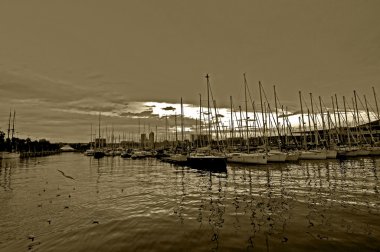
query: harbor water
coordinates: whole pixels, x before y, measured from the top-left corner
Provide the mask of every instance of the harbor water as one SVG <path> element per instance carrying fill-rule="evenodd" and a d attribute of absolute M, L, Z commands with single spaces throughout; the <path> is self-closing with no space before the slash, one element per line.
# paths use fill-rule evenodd
<path fill-rule="evenodd" d="M 380 206 L 379 183 L 380 157 L 340 160 L 302 161 L 295 163 L 273 164 L 253 166 L 228 165 L 226 173 L 212 173 L 164 163 L 152 158 L 141 160 L 124 159 L 119 157 L 106 157 L 98 160 L 76 153 L 65 153 L 57 155 L 13 160 L 0 160 L 0 251 L 306 251 L 377 251 L 380 247 Z"/>

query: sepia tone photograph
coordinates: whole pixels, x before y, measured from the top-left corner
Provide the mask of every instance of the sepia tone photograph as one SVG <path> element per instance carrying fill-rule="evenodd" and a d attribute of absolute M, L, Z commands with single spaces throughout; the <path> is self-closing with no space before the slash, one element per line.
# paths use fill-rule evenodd
<path fill-rule="evenodd" d="M 101 251 L 345 251 L 380 251 L 380 0 L 334 0 L 98 0 L 0 0 L 0 251 Z"/>

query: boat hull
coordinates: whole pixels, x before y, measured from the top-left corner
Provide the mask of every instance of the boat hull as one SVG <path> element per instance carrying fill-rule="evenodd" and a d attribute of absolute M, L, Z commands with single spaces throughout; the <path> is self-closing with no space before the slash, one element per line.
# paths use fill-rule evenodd
<path fill-rule="evenodd" d="M 264 154 L 258 154 L 236 153 L 232 153 L 227 155 L 227 162 L 235 163 L 250 164 L 267 164 L 267 156 Z"/>
<path fill-rule="evenodd" d="M 357 156 L 368 156 L 370 153 L 370 151 L 365 149 L 360 149 L 358 150 L 357 151 Z"/>
<path fill-rule="evenodd" d="M 337 153 L 339 153 L 335 150 L 326 150 L 326 158 L 329 159 L 335 159 L 337 157 Z"/>
<path fill-rule="evenodd" d="M 187 159 L 187 155 L 175 154 L 173 154 L 168 157 L 164 158 L 164 162 L 165 161 L 169 163 L 181 165 L 187 165 L 188 161 Z"/>
<path fill-rule="evenodd" d="M 288 154 L 287 152 L 286 161 L 287 162 L 295 162 L 299 160 L 299 158 L 300 154 L 297 152 L 289 152 Z"/>
<path fill-rule="evenodd" d="M 103 158 L 105 155 L 106 154 L 102 151 L 95 151 L 93 156 L 95 157 L 93 158 L 100 159 L 98 158 Z"/>
<path fill-rule="evenodd" d="M 367 156 L 371 154 L 371 151 L 366 149 L 359 149 L 354 147 L 352 148 L 344 149 L 339 151 L 338 154 L 339 157 L 352 157 Z"/>
<path fill-rule="evenodd" d="M 211 156 L 205 156 L 199 157 L 195 156 L 191 157 L 192 156 L 188 157 L 187 158 L 187 165 L 193 168 L 194 168 L 202 170 L 206 170 L 216 172 L 226 172 L 227 170 L 227 158 L 225 157 Z"/>
<path fill-rule="evenodd" d="M 268 152 L 267 154 L 267 158 L 268 162 L 285 162 L 287 157 L 287 154 L 283 152 Z"/>
<path fill-rule="evenodd" d="M 369 155 L 374 156 L 380 155 L 380 147 L 370 147 L 369 150 L 370 151 Z"/>
<path fill-rule="evenodd" d="M 128 152 L 123 152 L 123 154 L 122 152 L 120 156 L 123 158 L 131 158 L 132 154 Z"/>
<path fill-rule="evenodd" d="M 86 156 L 94 156 L 94 150 L 89 149 L 91 150 L 86 150 L 84 154 Z"/>
<path fill-rule="evenodd" d="M 327 153 L 324 151 L 302 151 L 301 150 L 299 159 L 302 160 L 323 160 L 327 158 Z"/>
<path fill-rule="evenodd" d="M 0 152 L 0 159 L 15 159 L 20 158 L 20 153 L 16 152 Z"/>

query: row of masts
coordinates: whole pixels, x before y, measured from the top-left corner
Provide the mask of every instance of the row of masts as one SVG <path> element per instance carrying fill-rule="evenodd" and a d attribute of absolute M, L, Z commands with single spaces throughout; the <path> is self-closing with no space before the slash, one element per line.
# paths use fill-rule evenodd
<path fill-rule="evenodd" d="M 337 94 L 331 97 L 332 108 L 328 108 L 320 95 L 317 100 L 309 92 L 309 102 L 305 101 L 304 97 L 299 90 L 300 111 L 298 119 L 298 129 L 293 127 L 288 109 L 281 104 L 277 94 L 276 86 L 273 86 L 274 104 L 273 109 L 261 82 L 259 82 L 260 111 L 258 111 L 248 85 L 246 75 L 243 75 L 244 83 L 244 108 L 238 106 L 238 111 L 235 109 L 232 96 L 230 96 L 230 120 L 227 126 L 220 120 L 221 116 L 218 112 L 218 108 L 211 89 L 210 77 L 207 73 L 206 77 L 207 85 L 207 110 L 202 105 L 202 95 L 199 93 L 199 118 L 195 118 L 195 138 L 192 142 L 193 147 L 199 147 L 211 145 L 218 149 L 238 146 L 245 149 L 249 152 L 254 147 L 261 146 L 267 149 L 271 146 L 280 149 L 285 149 L 290 146 L 305 150 L 312 146 L 329 148 L 333 145 L 340 145 L 345 144 L 349 146 L 366 143 L 373 145 L 378 141 L 378 131 L 373 129 L 372 122 L 380 119 L 376 93 L 372 86 L 376 108 L 376 114 L 364 94 L 363 101 L 354 89 L 350 105 L 344 95 L 342 101 L 339 105 Z M 168 116 L 165 116 L 165 127 L 164 136 L 159 141 L 168 142 L 173 139 L 169 136 L 174 133 L 174 140 L 175 144 L 183 143 L 187 140 L 185 136 L 183 101 L 181 96 L 180 133 L 180 140 L 177 124 L 177 114 L 174 115 L 175 127 L 174 132 L 169 131 Z M 99 115 L 98 143 L 100 148 L 101 143 L 100 114 Z M 116 144 L 117 140 L 112 129 L 111 138 L 111 145 Z M 362 124 L 366 127 L 369 140 L 364 137 Z M 154 143 L 158 142 L 158 132 L 156 124 Z M 134 137 L 129 134 L 129 141 L 134 142 Z M 140 124 L 140 118 L 138 136 L 141 137 Z M 93 135 L 92 126 L 91 127 L 91 143 Z M 360 112 L 359 103 L 364 110 Z M 190 128 L 194 134 L 194 125 Z M 123 142 L 127 135 L 123 133 Z M 137 147 L 146 147 L 141 145 Z"/>
<path fill-rule="evenodd" d="M 369 104 L 364 94 L 364 104 L 354 89 L 354 96 L 352 99 L 352 108 L 347 103 L 344 95 L 343 100 L 344 113 L 340 110 L 337 95 L 332 98 L 332 102 L 333 111 L 331 112 L 324 103 L 321 97 L 318 97 L 319 103 L 319 107 L 315 103 L 312 93 L 309 93 L 310 99 L 310 108 L 306 103 L 302 96 L 301 90 L 299 96 L 301 110 L 299 120 L 299 131 L 297 132 L 292 126 L 286 111 L 283 106 L 279 109 L 279 99 L 278 99 L 275 86 L 273 87 L 274 95 L 275 110 L 272 109 L 266 95 L 261 82 L 259 82 L 259 89 L 261 113 L 257 113 L 254 101 L 252 101 L 245 74 L 244 76 L 245 131 L 243 123 L 242 108 L 243 107 L 239 106 L 240 121 L 236 117 L 236 113 L 233 106 L 232 96 L 230 96 L 230 142 L 232 146 L 235 138 L 235 122 L 237 122 L 241 141 L 240 146 L 245 142 L 246 148 L 249 154 L 251 141 L 251 128 L 254 128 L 254 138 L 259 137 L 262 145 L 266 148 L 271 144 L 268 141 L 272 134 L 277 137 L 277 144 L 279 149 L 286 148 L 285 144 L 289 142 L 288 136 L 293 138 L 293 142 L 299 147 L 307 149 L 308 144 L 307 139 L 308 135 L 313 137 L 313 146 L 318 146 L 322 145 L 327 148 L 334 144 L 348 144 L 350 147 L 353 139 L 356 144 L 363 143 L 374 145 L 378 139 L 378 132 L 376 131 L 377 138 L 374 137 L 372 126 L 373 117 L 376 121 L 380 119 L 376 93 L 374 87 L 372 87 L 376 106 L 376 116 L 371 115 L 369 108 Z M 215 99 L 213 102 L 215 113 L 215 119 L 216 125 L 212 134 L 211 125 L 212 119 L 210 119 L 210 77 L 206 74 L 207 86 L 207 98 L 208 102 L 207 113 L 208 118 L 207 123 L 207 139 L 209 144 L 212 140 L 212 135 L 216 136 L 216 146 L 220 148 L 219 139 L 221 135 L 216 104 Z M 248 95 L 250 98 L 253 111 L 253 127 L 249 124 L 250 118 L 248 114 Z M 363 139 L 362 129 L 361 125 L 366 123 L 369 130 L 370 140 Z M 200 97 L 199 124 L 199 136 L 202 136 L 202 106 Z M 365 110 L 366 120 L 362 117 L 362 113 L 359 112 L 359 102 Z M 301 145 L 294 136 L 296 134 L 302 134 Z M 351 112 L 353 120 L 350 121 L 348 116 Z M 306 117 L 309 125 L 308 130 L 306 124 Z M 353 126 L 356 136 L 351 131 Z M 306 104 L 307 113 L 303 110 Z M 282 117 L 282 126 L 279 121 Z M 261 115 L 261 123 L 258 114 Z M 319 133 L 322 127 L 322 134 Z M 198 134 L 196 124 L 196 134 Z M 336 134 L 332 136 L 334 130 Z"/>
<path fill-rule="evenodd" d="M 9 116 L 8 126 L 7 133 L 7 139 L 12 140 L 14 138 L 15 134 L 15 120 L 16 112 L 14 109 L 13 114 L 13 120 L 12 117 L 12 112 L 10 109 Z M 11 126 L 11 120 L 12 122 L 12 129 Z"/>

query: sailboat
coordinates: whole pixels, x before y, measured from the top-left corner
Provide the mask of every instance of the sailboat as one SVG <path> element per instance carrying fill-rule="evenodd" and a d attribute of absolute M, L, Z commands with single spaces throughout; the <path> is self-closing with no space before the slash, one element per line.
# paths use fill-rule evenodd
<path fill-rule="evenodd" d="M 187 165 L 194 168 L 211 171 L 218 172 L 227 172 L 227 157 L 220 153 L 218 155 L 212 151 L 210 146 L 207 147 L 199 148 L 194 152 L 190 153 L 187 159 Z M 211 135 L 211 125 L 210 114 L 211 116 L 210 107 L 210 89 L 209 76 L 207 73 L 206 77 L 207 83 L 208 107 L 208 144 L 210 145 L 212 140 Z"/>
<path fill-rule="evenodd" d="M 261 110 L 263 125 L 263 134 L 264 150 L 266 154 L 268 163 L 269 162 L 285 162 L 287 157 L 286 153 L 279 150 L 273 149 L 269 149 L 270 147 L 268 143 L 267 130 L 267 115 L 269 115 L 269 122 L 270 124 L 271 120 L 270 116 L 272 113 L 268 102 L 268 114 L 266 111 L 266 105 L 264 109 L 263 102 L 262 94 L 263 88 L 261 83 L 259 80 L 259 90 L 260 98 Z M 270 130 L 269 127 L 268 130 Z"/>
<path fill-rule="evenodd" d="M 267 164 L 267 155 L 264 153 L 250 153 L 249 133 L 248 116 L 247 94 L 247 89 L 248 87 L 245 74 L 244 75 L 244 89 L 246 117 L 246 133 L 247 139 L 246 143 L 247 147 L 247 153 L 237 152 L 228 153 L 227 156 L 227 161 L 232 163 L 251 164 Z M 232 111 L 232 96 L 231 99 L 231 122 L 233 122 Z M 241 121 L 243 120 L 240 117 Z M 233 140 L 233 135 L 232 138 Z"/>
<path fill-rule="evenodd" d="M 94 151 L 95 153 L 92 143 L 92 125 L 91 123 L 91 127 L 90 142 L 90 149 L 87 149 L 84 154 L 87 156 L 94 156 Z"/>
<path fill-rule="evenodd" d="M 180 116 L 181 122 L 181 144 L 180 148 L 179 148 L 177 130 L 177 118 L 175 115 L 175 136 L 176 144 L 175 153 L 170 154 L 169 157 L 165 158 L 165 161 L 176 164 L 182 165 L 186 165 L 187 163 L 187 154 L 183 153 L 184 143 L 184 120 L 183 101 L 181 96 L 181 118 Z M 178 151 L 178 148 L 180 151 L 180 153 L 176 152 Z"/>
<path fill-rule="evenodd" d="M 99 126 L 98 131 L 99 129 L 98 147 L 96 147 L 96 142 L 95 140 L 95 145 L 94 158 L 98 159 L 104 157 L 105 155 L 105 153 L 103 149 L 102 148 L 101 144 L 102 140 L 101 142 L 100 129 L 100 118 L 101 114 L 99 112 Z"/>
<path fill-rule="evenodd" d="M 7 140 L 9 141 L 10 145 L 9 147 L 8 145 L 8 151 L 0 151 L 0 159 L 13 159 L 20 158 L 20 152 L 17 151 L 17 147 L 15 150 L 13 147 L 14 134 L 15 130 L 15 116 L 16 112 L 14 110 L 13 119 L 13 126 L 11 131 L 10 126 L 12 116 L 10 111 L 9 118 L 8 129 Z M 11 133 L 11 139 L 10 136 L 10 131 Z"/>
<path fill-rule="evenodd" d="M 323 160 L 327 158 L 327 152 L 324 150 L 320 149 L 316 149 L 308 150 L 307 148 L 306 137 L 305 124 L 303 110 L 303 105 L 301 91 L 299 91 L 299 95 L 301 110 L 302 123 L 303 143 L 303 147 L 304 149 L 300 151 L 300 154 L 299 159 L 306 160 Z M 315 129 L 315 138 L 316 144 L 314 145 L 318 146 L 318 137 Z M 310 115 L 308 112 L 309 126 L 309 133 L 311 128 L 310 125 Z M 314 121 L 314 125 L 315 127 L 315 123 Z"/>

